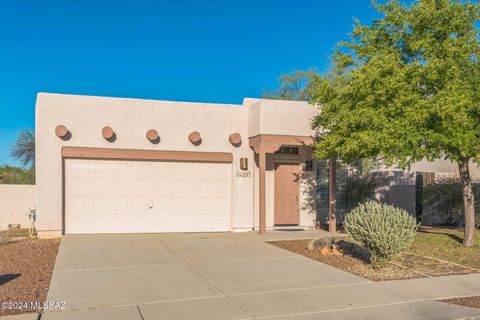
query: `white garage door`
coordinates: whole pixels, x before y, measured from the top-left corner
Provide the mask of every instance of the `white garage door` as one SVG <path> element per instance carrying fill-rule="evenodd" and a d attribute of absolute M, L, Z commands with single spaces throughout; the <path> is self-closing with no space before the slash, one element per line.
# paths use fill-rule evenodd
<path fill-rule="evenodd" d="M 73 159 L 66 159 L 65 164 L 65 233 L 131 233 L 154 232 L 192 232 L 229 231 L 231 227 L 231 164 L 175 162 L 131 161 L 116 161 Z"/>

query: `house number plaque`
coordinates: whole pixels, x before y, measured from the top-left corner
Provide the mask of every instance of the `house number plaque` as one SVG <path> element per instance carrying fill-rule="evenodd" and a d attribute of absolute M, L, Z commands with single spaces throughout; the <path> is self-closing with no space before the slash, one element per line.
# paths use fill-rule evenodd
<path fill-rule="evenodd" d="M 249 171 L 244 172 L 240 171 L 237 171 L 236 173 L 236 177 L 245 178 L 251 177 L 252 175 L 253 174 Z"/>

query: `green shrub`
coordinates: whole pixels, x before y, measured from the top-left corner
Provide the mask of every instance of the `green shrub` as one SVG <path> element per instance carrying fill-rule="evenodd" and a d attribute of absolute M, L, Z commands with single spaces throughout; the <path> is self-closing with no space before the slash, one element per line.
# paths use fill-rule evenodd
<path fill-rule="evenodd" d="M 12 166 L 6 165 L 0 165 L 0 184 L 35 184 L 35 173 L 33 169 L 26 169 L 19 167 Z"/>
<path fill-rule="evenodd" d="M 414 217 L 405 210 L 388 205 L 382 205 L 373 201 L 369 201 L 361 204 L 349 212 L 346 216 L 344 222 L 345 231 L 353 240 L 370 253 L 370 261 L 373 268 L 381 268 L 389 261 L 401 252 L 407 249 L 414 239 L 417 229 L 417 225 Z"/>
<path fill-rule="evenodd" d="M 348 177 L 348 181 L 346 185 L 348 208 L 349 210 L 355 207 L 359 204 L 375 198 L 375 192 L 378 187 L 378 182 L 375 176 L 371 175 L 353 175 Z"/>

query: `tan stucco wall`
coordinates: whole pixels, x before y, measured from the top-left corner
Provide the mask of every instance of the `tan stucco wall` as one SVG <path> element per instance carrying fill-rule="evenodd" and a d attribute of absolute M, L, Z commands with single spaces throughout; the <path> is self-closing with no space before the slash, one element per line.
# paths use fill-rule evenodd
<path fill-rule="evenodd" d="M 4 185 L 0 185 L 0 230 L 4 230 L 7 229 L 9 224 L 19 224 L 23 227 L 29 227 L 29 220 L 26 215 L 30 212 L 30 210 L 35 208 L 35 193 L 36 189 L 35 185 L 10 185 L 6 184 Z"/>
<path fill-rule="evenodd" d="M 242 106 L 232 105 L 174 102 L 146 100 L 51 94 L 40 93 L 37 98 L 36 113 L 36 175 L 38 189 L 37 200 L 37 226 L 40 231 L 62 231 L 62 166 L 61 147 L 66 146 L 161 150 L 201 151 L 212 152 L 231 152 L 233 156 L 232 172 L 233 212 L 232 229 L 252 228 L 253 192 L 253 175 L 249 177 L 237 177 L 236 173 L 239 169 L 239 159 L 245 157 L 249 159 L 249 170 L 253 171 L 253 153 L 248 144 L 248 109 Z M 66 125 L 72 135 L 70 140 L 64 141 L 54 134 L 55 127 L 60 124 Z M 111 126 L 117 135 L 116 141 L 111 143 L 102 138 L 101 131 L 104 126 Z M 160 144 L 153 144 L 145 138 L 145 132 L 150 128 L 157 129 L 161 139 Z M 193 131 L 199 131 L 202 136 L 202 143 L 197 147 L 188 142 L 188 134 Z M 231 145 L 227 137 L 235 131 L 242 135 L 242 144 L 238 148 Z"/>
<path fill-rule="evenodd" d="M 248 106 L 250 111 L 249 120 L 249 137 L 252 137 L 263 134 L 302 136 L 310 136 L 314 133 L 311 127 L 311 121 L 318 111 L 318 107 L 312 105 L 306 102 L 263 99 L 257 99 L 245 98 L 244 105 Z"/>
<path fill-rule="evenodd" d="M 425 159 L 421 160 L 412 164 L 407 172 L 436 172 L 436 178 L 459 178 L 459 173 L 458 164 L 449 160 L 443 159 L 436 159 L 432 161 Z M 471 177 L 476 180 L 480 180 L 480 166 L 471 161 L 469 166 L 470 170 Z M 377 171 L 397 171 L 402 169 L 395 167 L 390 167 L 386 166 L 379 162 Z"/>
<path fill-rule="evenodd" d="M 437 159 L 433 161 L 422 160 L 412 165 L 410 171 L 427 172 L 434 172 L 439 173 L 439 177 L 443 176 L 448 177 L 452 177 L 459 178 L 459 173 L 458 164 L 448 160 L 441 159 Z M 472 178 L 478 180 L 480 179 L 480 169 L 478 165 L 470 161 L 469 169 L 470 167 L 470 173 Z"/>

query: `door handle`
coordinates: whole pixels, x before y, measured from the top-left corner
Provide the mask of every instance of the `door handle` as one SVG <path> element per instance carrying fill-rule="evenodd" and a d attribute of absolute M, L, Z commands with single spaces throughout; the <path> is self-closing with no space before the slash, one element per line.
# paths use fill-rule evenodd
<path fill-rule="evenodd" d="M 153 209 L 153 206 L 150 206 L 149 209 Z"/>

